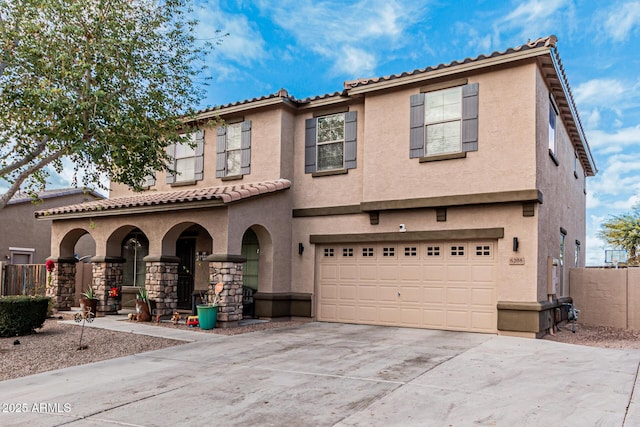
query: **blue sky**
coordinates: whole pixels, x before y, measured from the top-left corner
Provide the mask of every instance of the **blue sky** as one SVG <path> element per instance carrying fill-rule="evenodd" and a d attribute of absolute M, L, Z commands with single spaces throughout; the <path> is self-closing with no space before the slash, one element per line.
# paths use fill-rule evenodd
<path fill-rule="evenodd" d="M 640 74 L 640 56 L 637 52 L 640 43 L 640 1 L 542 0 L 493 1 L 391 0 L 315 1 L 308 0 L 196 1 L 196 15 L 200 21 L 198 38 L 212 39 L 216 29 L 229 34 L 209 59 L 208 70 L 211 81 L 201 108 L 267 95 L 285 87 L 294 97 L 301 98 L 340 91 L 344 80 L 387 75 L 503 50 L 552 33 L 558 37 L 558 47 L 599 172 L 598 176 L 588 179 L 587 239 L 587 265 L 599 265 L 603 263 L 605 244 L 595 237 L 602 221 L 610 215 L 626 212 L 640 199 Z M 65 175 L 54 180 L 51 187 L 65 186 Z"/>

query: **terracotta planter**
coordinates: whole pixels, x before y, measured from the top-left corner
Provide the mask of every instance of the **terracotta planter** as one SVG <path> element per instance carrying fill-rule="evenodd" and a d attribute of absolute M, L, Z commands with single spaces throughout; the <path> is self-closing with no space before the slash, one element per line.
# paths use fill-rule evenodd
<path fill-rule="evenodd" d="M 89 311 L 95 316 L 97 313 L 97 309 L 98 299 L 94 299 L 82 298 L 80 300 L 80 306 L 82 311 L 85 312 Z"/>

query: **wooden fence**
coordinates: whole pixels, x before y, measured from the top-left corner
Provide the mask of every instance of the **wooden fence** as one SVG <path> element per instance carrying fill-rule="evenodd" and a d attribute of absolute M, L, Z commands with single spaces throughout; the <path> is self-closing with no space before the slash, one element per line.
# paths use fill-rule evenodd
<path fill-rule="evenodd" d="M 44 264 L 24 264 L 20 265 L 8 264 L 3 264 L 2 269 L 1 291 L 0 295 L 4 296 L 13 295 L 23 295 L 44 294 L 46 286 L 46 268 Z"/>

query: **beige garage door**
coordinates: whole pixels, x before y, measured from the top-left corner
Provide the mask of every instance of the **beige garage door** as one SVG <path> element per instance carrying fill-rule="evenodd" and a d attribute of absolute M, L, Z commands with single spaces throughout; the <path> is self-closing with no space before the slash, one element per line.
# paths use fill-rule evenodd
<path fill-rule="evenodd" d="M 318 296 L 317 316 L 320 321 L 398 326 L 496 333 L 496 241 L 457 241 L 452 242 L 428 242 L 319 245 L 317 249 L 317 282 Z"/>

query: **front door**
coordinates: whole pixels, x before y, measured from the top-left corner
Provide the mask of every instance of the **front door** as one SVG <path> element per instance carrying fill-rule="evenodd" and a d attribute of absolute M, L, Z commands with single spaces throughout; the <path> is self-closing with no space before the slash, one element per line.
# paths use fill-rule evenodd
<path fill-rule="evenodd" d="M 177 292 L 178 300 L 177 304 L 179 309 L 191 309 L 191 297 L 194 290 L 195 247 L 195 239 L 191 238 L 184 238 L 182 239 L 178 239 L 176 245 L 176 255 L 180 258 L 178 274 L 178 285 Z"/>

